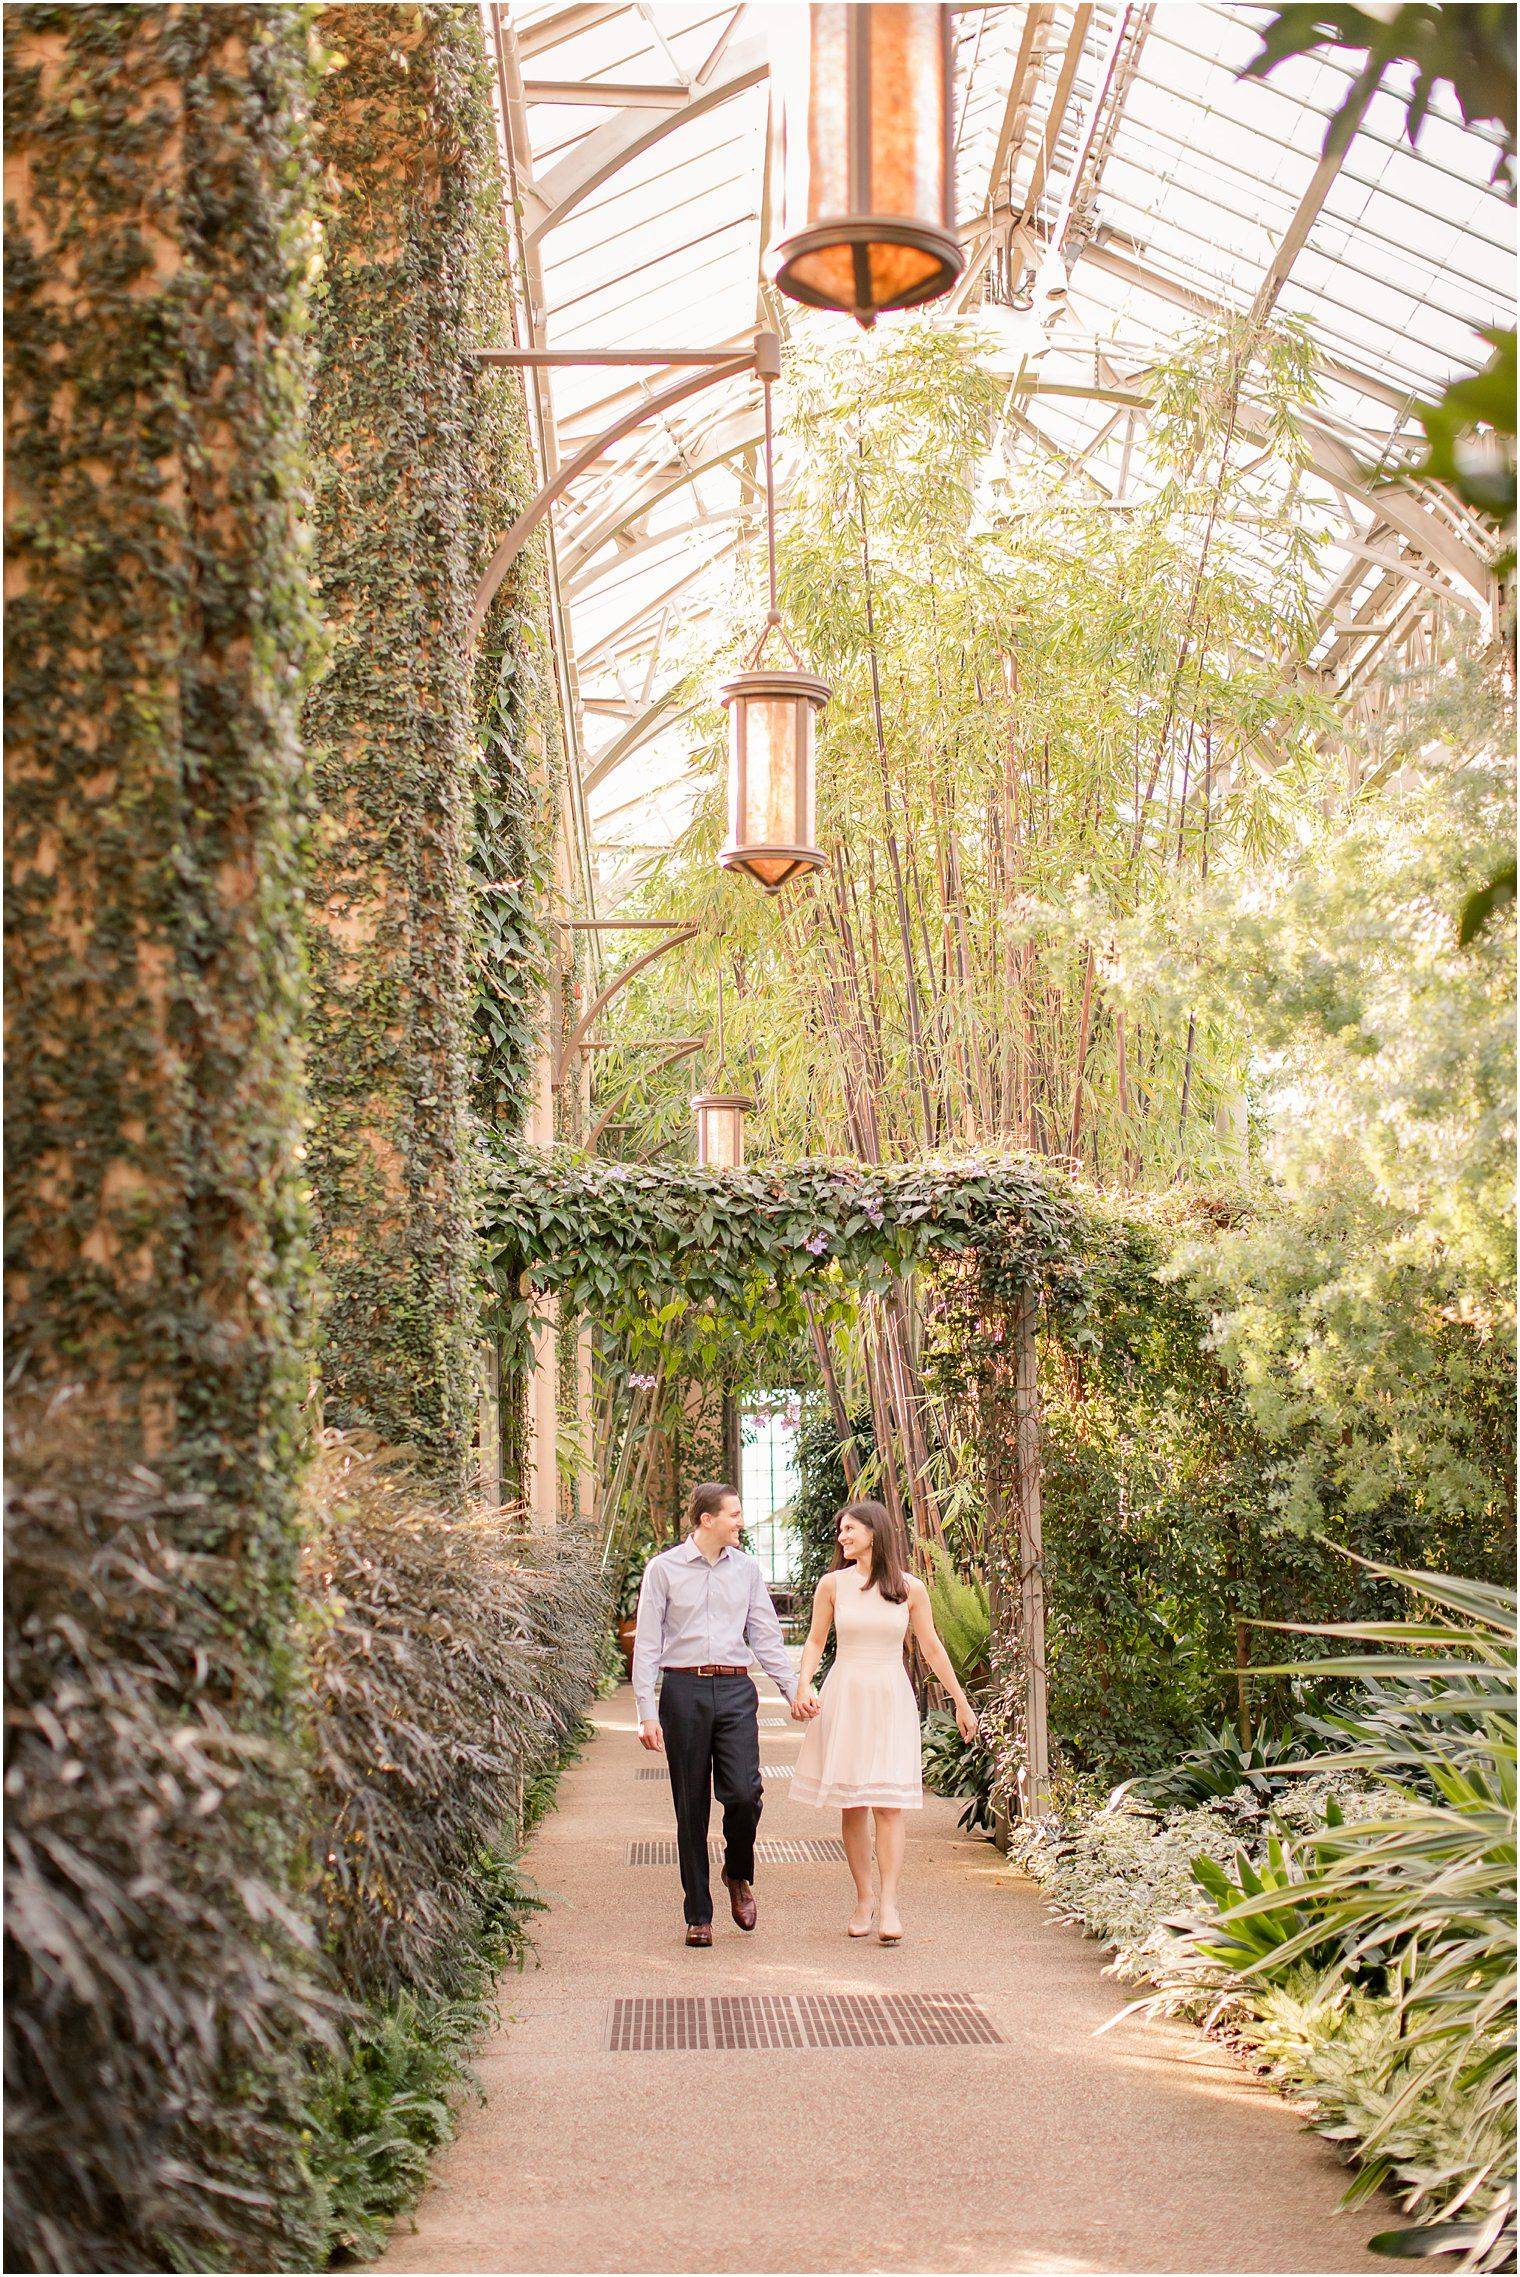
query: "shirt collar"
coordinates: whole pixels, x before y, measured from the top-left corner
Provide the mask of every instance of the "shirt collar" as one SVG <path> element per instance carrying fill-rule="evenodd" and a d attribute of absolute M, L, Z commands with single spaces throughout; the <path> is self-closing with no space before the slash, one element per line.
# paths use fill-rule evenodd
<path fill-rule="evenodd" d="M 688 1536 L 681 1548 L 680 1555 L 688 1561 L 699 1560 L 705 1562 L 704 1555 L 693 1534 Z M 725 1545 L 713 1563 L 722 1562 L 731 1555 L 731 1545 Z"/>

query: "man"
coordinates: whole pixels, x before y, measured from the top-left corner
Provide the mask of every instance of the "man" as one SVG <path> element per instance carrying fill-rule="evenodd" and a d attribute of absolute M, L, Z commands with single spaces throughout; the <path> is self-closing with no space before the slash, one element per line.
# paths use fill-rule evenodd
<path fill-rule="evenodd" d="M 723 1807 L 724 1870 L 733 1918 L 742 1931 L 754 1930 L 758 1913 L 753 1892 L 755 1836 L 762 1808 L 756 1692 L 747 1667 L 751 1651 L 785 1696 L 799 1722 L 818 1711 L 796 1706 L 797 1682 L 758 1560 L 738 1548 L 743 1516 L 739 1496 L 730 1485 L 715 1482 L 698 1485 L 692 1493 L 686 1540 L 649 1561 L 640 1587 L 632 1675 L 643 1747 L 667 1754 L 676 1816 L 687 1946 L 712 1946 L 708 1837 L 712 1793 Z M 656 1677 L 662 1680 L 656 1714 Z"/>

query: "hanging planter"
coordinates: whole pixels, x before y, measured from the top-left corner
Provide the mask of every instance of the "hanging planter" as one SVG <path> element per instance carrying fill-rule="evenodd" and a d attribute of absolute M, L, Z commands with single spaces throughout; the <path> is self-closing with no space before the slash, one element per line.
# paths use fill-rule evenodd
<path fill-rule="evenodd" d="M 867 328 L 882 311 L 919 306 L 946 293 L 962 273 L 966 259 L 955 230 L 951 40 L 952 10 L 939 5 L 900 5 L 874 0 L 872 5 L 815 4 L 778 56 L 782 100 L 778 160 L 781 233 L 769 256 L 777 288 L 807 305 L 850 313 Z"/>
<path fill-rule="evenodd" d="M 735 1094 L 703 1093 L 692 1099 L 696 1130 L 696 1158 L 698 1167 L 716 1169 L 738 1169 L 743 1167 L 745 1122 L 755 1103 L 751 1098 Z"/>

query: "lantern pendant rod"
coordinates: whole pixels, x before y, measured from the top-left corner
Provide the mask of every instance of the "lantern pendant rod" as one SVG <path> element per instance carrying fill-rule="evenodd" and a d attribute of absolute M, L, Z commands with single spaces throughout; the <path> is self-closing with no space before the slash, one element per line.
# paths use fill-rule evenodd
<path fill-rule="evenodd" d="M 774 477 L 774 448 L 771 381 L 764 378 L 762 385 L 764 420 L 764 447 L 765 467 L 769 605 L 767 626 L 780 625 L 780 616 L 777 600 L 777 576 Z"/>
<path fill-rule="evenodd" d="M 768 590 L 768 611 L 761 633 L 745 661 L 744 670 L 752 670 L 759 662 L 772 631 L 778 632 L 796 667 L 804 669 L 798 650 L 785 630 L 779 610 L 774 471 L 774 441 L 772 384 L 775 372 L 760 371 L 762 391 L 764 427 L 763 451 L 764 455 Z"/>

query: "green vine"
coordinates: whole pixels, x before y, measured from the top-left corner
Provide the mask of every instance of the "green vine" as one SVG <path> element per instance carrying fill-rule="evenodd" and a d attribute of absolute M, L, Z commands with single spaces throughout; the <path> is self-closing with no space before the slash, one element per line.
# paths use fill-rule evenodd
<path fill-rule="evenodd" d="M 315 414 L 318 565 L 333 661 L 307 708 L 320 808 L 312 936 L 313 1179 L 326 1288 L 321 1355 L 327 1419 L 409 1444 L 440 1478 L 464 1477 L 476 1427 L 476 1099 L 497 1100 L 519 1080 L 533 990 L 529 958 L 511 961 L 517 895 L 536 892 L 541 865 L 527 856 L 520 615 L 498 602 L 475 664 L 467 628 L 478 571 L 529 483 L 520 385 L 515 375 L 476 371 L 466 351 L 508 333 L 509 267 L 478 22 L 460 8 L 344 6 L 322 14 L 330 55 L 317 114 L 319 152 L 331 182 Z M 479 1082 L 475 1028 L 484 1020 L 492 1044 Z M 512 988 L 477 986 L 508 963 Z"/>
<path fill-rule="evenodd" d="M 152 1447 L 172 1484 L 206 1498 L 182 1523 L 200 1547 L 243 1559 L 250 1617 L 276 1626 L 289 1593 L 289 1519 L 305 1373 L 306 1235 L 298 1178 L 298 699 L 314 636 L 302 538 L 309 235 L 306 30 L 298 8 L 163 9 L 36 7 L 13 12 L 7 51 L 7 133 L 17 191 L 6 210 L 10 601 L 7 688 L 10 1351 L 14 1378 L 80 1389 L 99 1419 Z M 169 135 L 182 145 L 175 168 L 161 162 Z"/>
<path fill-rule="evenodd" d="M 501 648 L 482 662 L 482 673 L 494 671 L 483 705 L 480 766 L 476 782 L 472 871 L 476 957 L 475 1024 L 475 1094 L 478 1111 L 488 1127 L 507 1132 L 519 1130 L 526 1109 L 543 1020 L 543 1002 L 550 960 L 547 918 L 553 879 L 553 779 L 541 758 L 556 721 L 543 625 L 525 609 L 505 617 Z"/>
<path fill-rule="evenodd" d="M 997 1254 L 1003 1275 L 1038 1286 L 1065 1309 L 1079 1301 L 1087 1208 L 1074 1181 L 1058 1168 L 1030 1157 L 872 1167 L 817 1162 L 734 1172 L 607 1162 L 560 1152 L 549 1155 L 499 1142 L 492 1150 L 482 1212 L 484 1264 L 505 1322 L 521 1323 L 537 1290 L 558 1292 L 638 1351 L 684 1338 L 694 1360 L 721 1338 L 720 1319 L 742 1335 L 783 1339 L 805 1329 L 804 1293 L 824 1309 L 879 1290 L 924 1261 L 961 1252 Z"/>
<path fill-rule="evenodd" d="M 305 537 L 307 320 L 312 266 L 309 19 L 299 6 L 14 8 L 6 22 L 8 563 L 7 786 L 8 1256 L 13 1414 L 28 1418 L 10 1465 L 7 1709 L 8 2265 L 17 2268 L 264 2268 L 306 2251 L 295 2046 L 312 2025 L 287 1887 L 294 1783 L 274 1738 L 287 1715 L 307 1364 L 308 1242 L 300 1172 L 301 693 L 315 638 Z"/>

